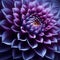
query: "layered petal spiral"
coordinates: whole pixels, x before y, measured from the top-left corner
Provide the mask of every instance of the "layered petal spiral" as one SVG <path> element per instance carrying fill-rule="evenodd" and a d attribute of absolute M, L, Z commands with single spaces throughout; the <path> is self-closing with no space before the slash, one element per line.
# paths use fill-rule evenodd
<path fill-rule="evenodd" d="M 57 60 L 56 55 L 56 54 L 59 55 L 60 51 L 60 9 L 59 5 L 60 6 L 58 1 L 56 0 L 51 1 L 53 0 L 1 0 L 0 9 L 0 60 L 16 60 L 14 59 L 19 60 L 17 59 L 22 60 L 46 60 L 44 59 L 48 60 L 50 59 L 54 60 L 53 59 Z"/>

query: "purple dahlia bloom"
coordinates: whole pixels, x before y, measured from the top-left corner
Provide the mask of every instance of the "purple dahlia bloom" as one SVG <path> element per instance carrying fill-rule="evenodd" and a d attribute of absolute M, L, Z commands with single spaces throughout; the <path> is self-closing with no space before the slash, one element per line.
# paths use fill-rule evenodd
<path fill-rule="evenodd" d="M 59 2 L 55 0 L 51 1 L 53 0 L 1 0 L 0 5 L 0 60 L 16 60 L 14 59 L 19 60 L 17 59 L 22 60 L 47 60 L 56 58 L 55 60 L 59 60 L 56 57 L 56 53 L 58 55 L 60 52 L 60 16 L 59 18 L 60 14 L 60 11 Z"/>

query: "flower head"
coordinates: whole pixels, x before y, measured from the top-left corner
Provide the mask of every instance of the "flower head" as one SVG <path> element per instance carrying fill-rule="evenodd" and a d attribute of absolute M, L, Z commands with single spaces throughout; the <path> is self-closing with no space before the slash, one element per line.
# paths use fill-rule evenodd
<path fill-rule="evenodd" d="M 16 59 L 27 60 L 33 59 L 33 60 L 38 58 L 38 60 L 42 59 L 46 57 L 48 59 L 54 59 L 55 57 L 55 53 L 60 53 L 60 40 L 59 42 L 60 36 L 59 37 L 60 33 L 60 27 L 59 21 L 60 22 L 59 18 L 60 20 L 59 16 L 60 12 L 59 11 L 59 7 L 58 5 L 54 5 L 54 3 L 52 4 L 53 3 L 48 1 L 34 0 L 1 0 L 1 1 L 3 8 L 2 7 L 0 11 L 1 11 L 0 17 L 1 16 L 2 16 L 0 22 L 0 28 L 1 32 L 0 30 L 1 34 L 0 32 L 1 42 L 1 48 L 0 50 L 2 55 L 0 56 L 4 55 L 5 57 L 4 53 L 6 53 L 6 57 L 7 56 L 9 57 L 1 58 L 2 59 L 7 59 L 13 57 L 12 59 Z M 9 56 L 7 52 L 9 51 Z"/>

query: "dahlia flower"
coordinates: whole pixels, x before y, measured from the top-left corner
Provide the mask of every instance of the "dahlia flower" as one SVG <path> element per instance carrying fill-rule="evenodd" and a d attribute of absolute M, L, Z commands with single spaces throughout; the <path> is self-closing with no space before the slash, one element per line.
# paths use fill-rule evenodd
<path fill-rule="evenodd" d="M 54 60 L 52 59 L 58 60 L 56 56 L 60 53 L 60 16 L 59 18 L 60 14 L 59 2 L 55 0 L 51 1 L 52 0 L 1 0 L 0 5 L 0 60 L 16 60 L 14 59 L 19 60 L 17 59 L 22 60 L 48 60 L 50 59 Z"/>

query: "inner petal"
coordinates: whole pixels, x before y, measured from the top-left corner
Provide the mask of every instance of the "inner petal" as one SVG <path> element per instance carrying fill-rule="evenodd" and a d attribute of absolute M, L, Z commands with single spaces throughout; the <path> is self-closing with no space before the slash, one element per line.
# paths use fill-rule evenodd
<path fill-rule="evenodd" d="M 26 19 L 26 26 L 27 28 L 30 32 L 39 33 L 40 30 L 41 32 L 42 26 L 42 19 L 38 17 L 40 16 L 34 16 L 32 15 Z"/>

